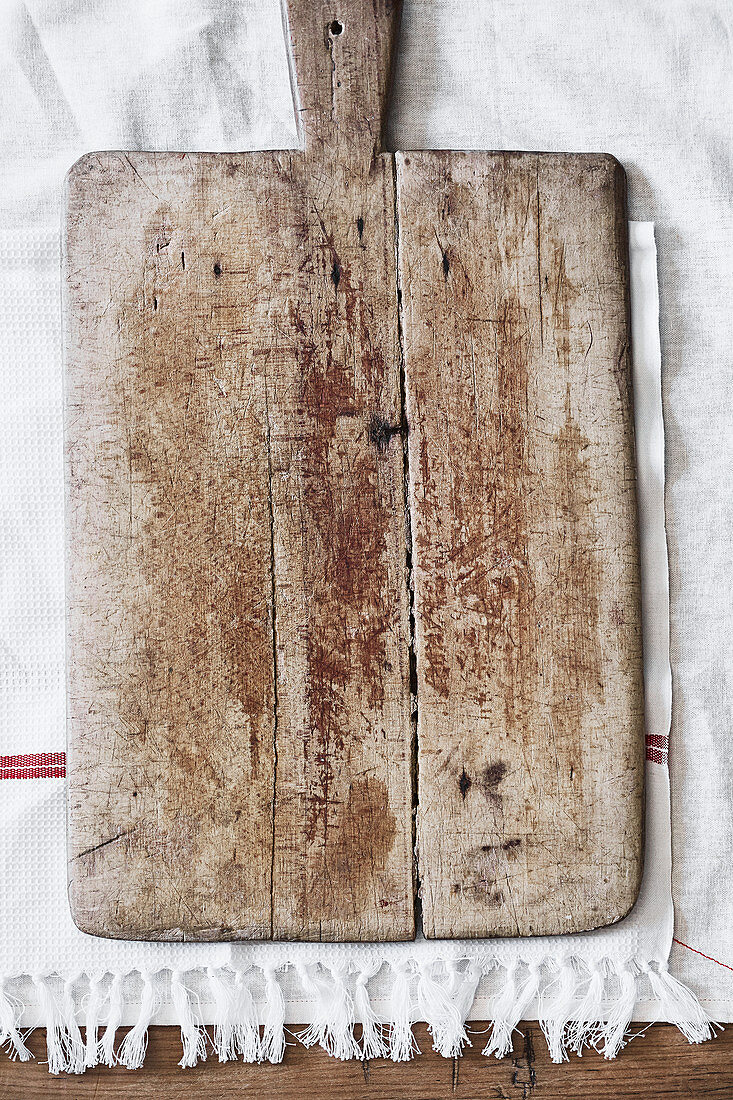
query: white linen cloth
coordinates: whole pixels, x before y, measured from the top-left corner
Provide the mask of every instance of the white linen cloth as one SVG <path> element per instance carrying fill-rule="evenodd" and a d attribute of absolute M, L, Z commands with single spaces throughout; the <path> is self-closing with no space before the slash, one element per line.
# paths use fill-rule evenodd
<path fill-rule="evenodd" d="M 670 707 L 666 554 L 662 511 L 663 459 L 654 243 L 650 225 L 632 225 L 634 365 L 642 528 L 648 729 L 653 738 L 647 769 L 647 859 L 642 895 L 631 917 L 611 929 L 578 937 L 363 947 L 308 945 L 153 945 L 96 940 L 75 930 L 66 909 L 63 778 L 7 778 L 0 783 L 0 971 L 7 995 L 0 1002 L 0 1034 L 22 1053 L 21 1027 L 40 1020 L 49 1026 L 49 1068 L 78 1070 L 114 1055 L 114 1026 L 123 1020 L 137 1023 L 120 1053 L 127 1065 L 141 1063 L 148 1021 L 181 1023 L 187 1065 L 203 1053 L 197 1018 L 217 1023 L 219 1053 L 279 1059 L 285 1021 L 313 1023 L 307 1036 L 340 1057 L 386 1049 L 375 1011 L 388 1022 L 387 1044 L 394 1058 L 411 1055 L 410 1021 L 428 1019 L 437 1049 L 448 1055 L 461 1050 L 465 1017 L 495 1020 L 487 1050 L 502 1052 L 519 1017 L 537 1012 L 555 1058 L 585 1041 L 597 1041 L 609 1056 L 619 1048 L 631 1016 L 672 1018 L 696 1041 L 710 1034 L 703 1012 L 665 969 L 672 936 L 668 775 L 665 750 Z M 2 10 L 5 55 L 0 66 L 0 310 L 3 401 L 0 409 L 2 577 L 0 775 L 34 768 L 53 776 L 55 759 L 14 762 L 11 758 L 64 750 L 61 393 L 58 242 L 61 180 L 74 158 L 93 148 L 243 149 L 297 145 L 281 12 L 277 0 L 186 0 L 178 2 L 8 0 Z M 676 388 L 666 385 L 678 455 L 681 439 L 690 401 L 700 431 L 703 405 L 687 374 L 704 348 L 706 378 L 721 385 L 724 347 L 713 328 L 700 329 L 700 315 L 711 317 L 706 284 L 731 278 L 715 236 L 691 209 L 689 194 L 720 214 L 725 180 L 714 143 L 724 111 L 712 91 L 701 105 L 695 73 L 702 74 L 702 56 L 681 32 L 693 24 L 714 49 L 704 68 L 708 83 L 725 60 L 716 35 L 728 15 L 724 5 L 578 5 L 572 15 L 556 0 L 539 9 L 502 0 L 483 6 L 450 0 L 407 0 L 392 134 L 399 147 L 608 149 L 630 169 L 632 211 L 661 213 L 662 292 L 670 284 L 665 254 L 675 278 L 664 325 Z M 676 702 L 678 752 L 696 780 L 696 737 L 707 752 L 706 801 L 731 785 L 731 765 L 712 738 L 726 703 L 724 672 L 700 664 L 695 646 L 704 630 L 686 595 L 692 529 L 704 531 L 719 561 L 724 560 L 722 486 L 715 484 L 727 458 L 722 448 L 704 465 L 703 432 L 692 447 L 714 504 L 692 524 L 689 473 L 671 463 L 682 485 L 670 531 L 675 598 L 689 616 L 671 615 L 684 708 Z M 675 874 L 684 908 L 684 941 L 719 959 L 726 953 L 723 913 L 708 905 L 705 877 L 683 845 Z M 695 594 L 722 658 L 732 650 L 730 627 L 700 569 L 693 572 Z M 690 813 L 687 771 L 678 767 L 679 805 L 689 808 L 677 836 L 704 848 L 706 806 Z M 682 216 L 693 215 L 705 262 L 695 267 L 686 256 Z M 720 1016 L 730 1013 L 733 986 L 704 973 Z M 667 59 L 682 76 L 681 107 L 666 106 Z M 685 129 L 700 106 L 701 161 L 692 163 Z M 707 432 L 724 438 L 719 401 L 706 398 Z M 731 883 L 723 853 L 715 857 L 718 899 Z M 352 1019 L 366 1022 L 364 1046 L 356 1047 Z M 708 822 L 722 843 L 727 811 Z M 673 189 L 682 158 L 688 189 Z M 631 87 L 643 75 L 644 110 Z M 682 958 L 677 965 L 694 984 L 695 973 Z M 90 1024 L 86 1048 L 76 1025 Z M 731 234 L 730 216 L 716 231 Z M 683 305 L 700 311 L 681 319 Z"/>

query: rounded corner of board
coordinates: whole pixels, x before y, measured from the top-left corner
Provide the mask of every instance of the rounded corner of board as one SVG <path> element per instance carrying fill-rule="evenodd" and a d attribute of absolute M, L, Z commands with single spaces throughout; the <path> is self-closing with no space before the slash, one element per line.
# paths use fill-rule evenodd
<path fill-rule="evenodd" d="M 639 899 L 643 873 L 644 855 L 642 847 L 634 860 L 634 867 L 619 887 L 615 897 L 615 904 L 608 906 L 600 922 L 596 919 L 591 923 L 582 923 L 576 928 L 565 930 L 572 934 L 602 930 L 606 928 L 611 928 L 630 916 Z"/>
<path fill-rule="evenodd" d="M 628 184 L 626 169 L 620 160 L 613 154 L 605 152 L 599 155 L 600 162 L 605 167 L 609 177 L 613 182 L 619 200 L 623 208 L 623 213 L 625 219 L 626 217 L 626 199 Z"/>
<path fill-rule="evenodd" d="M 100 938 L 113 938 L 103 926 L 98 913 L 92 914 L 81 905 L 75 895 L 73 883 L 69 883 L 67 891 L 69 913 L 72 921 L 77 930 L 84 934 Z"/>
<path fill-rule="evenodd" d="M 91 151 L 83 154 L 68 168 L 64 178 L 64 187 L 67 193 L 72 188 L 88 178 L 92 174 L 100 168 L 101 164 L 101 159 L 106 155 L 102 152 Z"/>
<path fill-rule="evenodd" d="M 122 174 L 135 171 L 128 154 L 111 150 L 100 150 L 86 152 L 69 167 L 64 178 L 63 189 L 66 210 L 73 206 L 75 199 L 77 204 L 83 205 L 90 201 L 90 197 L 100 185 L 115 180 Z"/>
<path fill-rule="evenodd" d="M 626 171 L 621 161 L 612 153 L 606 151 L 599 153 L 597 155 L 600 162 L 606 165 L 611 172 L 618 173 L 625 177 L 626 175 Z"/>

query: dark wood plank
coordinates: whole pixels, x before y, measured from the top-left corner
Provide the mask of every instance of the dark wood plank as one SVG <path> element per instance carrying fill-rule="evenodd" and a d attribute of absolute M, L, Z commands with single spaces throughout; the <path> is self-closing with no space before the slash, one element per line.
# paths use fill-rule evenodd
<path fill-rule="evenodd" d="M 321 1100 L 354 1100 L 364 1097 L 380 1100 L 565 1100 L 659 1100 L 682 1096 L 695 1100 L 728 1100 L 733 1093 L 733 1028 L 703 1046 L 690 1045 L 671 1025 L 655 1025 L 630 1043 L 615 1061 L 607 1062 L 593 1051 L 562 1065 L 552 1065 L 537 1024 L 523 1024 L 524 1038 L 517 1036 L 514 1055 L 500 1061 L 480 1056 L 485 1037 L 478 1034 L 462 1058 L 451 1062 L 432 1052 L 424 1024 L 415 1027 L 422 1054 L 412 1062 L 396 1064 L 382 1060 L 367 1063 L 334 1061 L 318 1049 L 306 1050 L 299 1045 L 289 1046 L 281 1066 L 210 1062 L 192 1069 L 179 1069 L 180 1040 L 177 1028 L 152 1027 L 146 1063 L 141 1071 L 94 1069 L 79 1077 L 52 1077 L 41 1062 L 17 1063 L 0 1056 L 0 1095 L 5 1100 L 88 1100 L 111 1100 L 120 1096 L 174 1100 L 194 1095 L 202 1100 L 256 1096 L 260 1100 L 300 1100 L 304 1097 L 317 1097 Z M 29 1044 L 38 1058 L 43 1057 L 43 1034 L 36 1032 Z M 478 1032 L 487 1025 L 475 1024 Z"/>
<path fill-rule="evenodd" d="M 434 937 L 555 934 L 607 925 L 627 914 L 637 896 L 642 866 L 643 715 L 639 574 L 629 362 L 627 233 L 624 171 L 614 159 L 599 154 L 397 153 L 402 301 L 413 545 L 418 699 L 418 850 L 425 933 Z"/>
<path fill-rule="evenodd" d="M 408 608 L 395 246 L 394 158 L 378 151 L 394 19 L 388 0 L 348 0 L 335 16 L 330 4 L 296 0 L 290 6 L 306 144 L 304 153 L 202 154 L 100 153 L 83 158 L 70 173 L 67 206 L 67 496 L 70 850 L 70 896 L 76 922 L 86 931 L 109 936 L 166 939 L 275 938 L 362 940 L 411 938 L 414 930 Z"/>

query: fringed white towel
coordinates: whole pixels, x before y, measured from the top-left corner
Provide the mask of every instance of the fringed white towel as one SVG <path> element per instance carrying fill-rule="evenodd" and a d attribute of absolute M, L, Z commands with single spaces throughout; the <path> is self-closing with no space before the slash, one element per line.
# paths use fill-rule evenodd
<path fill-rule="evenodd" d="M 2 564 L 0 760 L 0 1044 L 11 1056 L 27 1060 L 26 1029 L 41 1023 L 47 1030 L 49 1070 L 79 1072 L 97 1064 L 142 1065 L 151 1021 L 180 1026 L 184 1066 L 208 1057 L 279 1062 L 292 1039 L 290 1023 L 304 1024 L 303 1041 L 321 1046 L 334 1056 L 410 1058 L 418 1052 L 411 1025 L 425 1019 L 434 1048 L 449 1058 L 479 1040 L 486 1056 L 502 1056 L 510 1049 L 519 1019 L 538 1018 L 555 1060 L 590 1046 L 613 1058 L 627 1039 L 632 1018 L 670 1019 L 695 1043 L 711 1037 L 711 1024 L 691 994 L 666 969 L 673 927 L 667 746 L 670 706 L 667 570 L 663 504 L 664 461 L 655 259 L 652 225 L 631 223 L 634 370 L 644 581 L 645 672 L 647 693 L 647 810 L 646 865 L 641 897 L 631 916 L 613 928 L 576 937 L 355 947 L 310 945 L 170 945 L 96 940 L 78 933 L 68 915 L 65 880 L 63 607 L 59 238 L 60 181 L 75 157 L 93 148 L 237 149 L 293 146 L 297 140 L 278 0 L 147 5 L 91 0 L 61 7 L 52 0 L 11 0 L 0 13 L 3 91 L 12 93 L 0 118 L 0 298 L 2 395 L 0 406 L 0 531 Z M 471 1035 L 469 1019 L 491 1020 L 487 1035 Z M 445 144 L 444 134 L 425 134 L 427 147 Z M 511 133 L 508 148 L 528 145 Z M 122 1041 L 120 1025 L 134 1025 Z M 587 139 L 598 147 L 596 127 Z"/>

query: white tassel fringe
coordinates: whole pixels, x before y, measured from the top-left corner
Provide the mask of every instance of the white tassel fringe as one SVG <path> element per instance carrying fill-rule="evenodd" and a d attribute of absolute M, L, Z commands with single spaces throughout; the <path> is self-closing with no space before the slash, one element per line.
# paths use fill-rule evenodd
<path fill-rule="evenodd" d="M 482 1054 L 503 1057 L 512 1049 L 512 1033 L 537 1000 L 539 1020 L 552 1060 L 559 1063 L 588 1046 L 613 1059 L 626 1043 L 641 980 L 648 981 L 659 1009 L 658 1018 L 675 1024 L 690 1042 L 699 1043 L 711 1039 L 719 1025 L 710 1019 L 693 994 L 669 973 L 666 963 L 631 960 L 618 969 L 609 959 L 592 962 L 570 956 L 560 960 L 515 961 L 505 971 L 493 1000 L 491 1034 Z M 392 964 L 393 983 L 388 1014 L 380 1018 L 371 1002 L 367 983 L 385 964 L 378 957 L 351 975 L 347 964 L 295 964 L 303 989 L 314 1003 L 313 1021 L 298 1037 L 305 1046 L 317 1044 L 337 1059 L 388 1057 L 403 1062 L 420 1053 L 412 1029 L 414 1020 L 426 1021 L 435 1051 L 450 1059 L 459 1055 L 469 1042 L 465 1027 L 481 975 L 500 970 L 498 961 L 437 960 L 419 965 L 410 959 Z M 49 1072 L 66 1072 L 79 1073 L 100 1063 L 136 1069 L 144 1063 L 149 1029 L 157 1004 L 155 975 L 142 972 L 142 993 L 138 1017 L 116 1054 L 115 1041 L 124 1010 L 124 976 L 92 975 L 85 993 L 81 975 L 65 980 L 41 974 L 34 977 L 39 1009 L 46 1031 Z M 285 1051 L 285 1003 L 274 965 L 264 968 L 264 1005 L 258 1010 L 245 971 L 211 968 L 206 971 L 209 999 L 213 1001 L 213 1046 L 221 1062 L 241 1057 L 248 1062 L 281 1062 Z M 185 974 L 173 971 L 170 984 L 171 998 L 182 1039 L 182 1068 L 206 1059 L 207 1032 L 194 1010 Z M 12 1056 L 26 1061 L 32 1056 L 21 1033 L 22 1006 L 10 996 L 7 980 L 0 983 L 0 1045 Z M 86 1035 L 83 1041 L 77 1018 L 83 1011 Z"/>
<path fill-rule="evenodd" d="M 4 981 L 0 978 L 0 1048 L 5 1047 L 8 1051 L 11 1057 L 26 1061 L 32 1059 L 32 1052 L 26 1047 L 20 1032 L 19 1023 L 22 1012 L 22 1006 L 9 996 L 6 990 Z"/>
<path fill-rule="evenodd" d="M 274 968 L 270 967 L 264 969 L 266 1001 L 263 1036 L 262 1035 L 260 1058 L 271 1063 L 278 1063 L 282 1061 L 285 1049 L 285 1039 L 284 1034 L 285 1016 L 284 1001 L 281 989 L 276 979 Z"/>
<path fill-rule="evenodd" d="M 555 1064 L 568 1060 L 565 1032 L 572 1015 L 577 995 L 577 977 L 571 958 L 566 958 L 553 976 L 553 980 L 539 993 L 538 1021 L 546 1040 L 551 1059 Z"/>
<path fill-rule="evenodd" d="M 637 997 L 637 989 L 636 976 L 631 964 L 627 964 L 618 976 L 619 988 L 618 994 L 605 1013 L 605 1020 L 601 1027 L 602 1047 L 603 1056 L 607 1059 L 614 1059 L 624 1045 L 633 1014 L 633 1010 Z"/>
<path fill-rule="evenodd" d="M 99 1045 L 101 1062 L 111 1068 L 117 1063 L 117 1059 L 114 1046 L 116 1037 L 116 1032 L 121 1022 L 123 1009 L 123 993 L 122 984 L 123 980 L 121 975 L 114 975 L 108 996 L 109 1006 L 105 1031 Z"/>
<path fill-rule="evenodd" d="M 100 977 L 91 977 L 89 983 L 89 993 L 86 1005 L 85 1018 L 85 1042 L 84 1069 L 92 1068 L 99 1064 L 100 1056 L 100 1044 L 98 1038 L 99 1017 L 103 999 Z"/>
<path fill-rule="evenodd" d="M 54 979 L 36 975 L 33 980 L 37 993 L 39 1006 L 46 1030 L 46 1040 L 49 1070 L 53 1074 L 64 1072 L 81 1073 L 85 1070 L 84 1060 L 85 1052 L 75 1015 L 75 1008 L 72 996 L 72 980 L 64 983 L 61 1008 L 50 984 Z"/>
<path fill-rule="evenodd" d="M 235 1040 L 237 1052 L 241 1054 L 245 1062 L 255 1063 L 262 1058 L 262 1050 L 259 1027 L 258 1015 L 252 994 L 245 980 L 242 972 L 238 971 L 235 975 L 235 998 L 234 1009 L 235 1031 Z"/>
<path fill-rule="evenodd" d="M 420 1050 L 412 1032 L 413 1008 L 411 991 L 412 977 L 408 964 L 397 964 L 394 968 L 394 979 L 391 1000 L 391 1015 L 389 1033 L 390 1056 L 393 1061 L 398 1062 L 410 1060 Z"/>
<path fill-rule="evenodd" d="M 651 984 L 653 993 L 660 1007 L 660 1019 L 675 1024 L 690 1043 L 701 1043 L 714 1037 L 716 1026 L 722 1030 L 721 1025 L 710 1019 L 702 1008 L 694 994 L 671 975 L 665 962 L 654 967 L 648 965 L 643 968 Z"/>
<path fill-rule="evenodd" d="M 444 981 L 439 981 L 435 975 L 435 967 L 431 964 L 426 964 L 420 967 L 417 988 L 417 1003 L 419 1017 L 425 1020 L 433 1042 L 433 1049 L 444 1057 L 451 1058 L 459 1056 L 464 1045 L 471 1045 L 465 1031 L 465 1017 L 462 1011 L 462 1006 L 456 1003 L 458 977 L 455 967 L 447 967 Z"/>
<path fill-rule="evenodd" d="M 219 972 L 212 967 L 208 967 L 206 973 L 214 1004 L 213 1029 L 213 1046 L 221 1063 L 236 1060 L 237 1052 L 235 1018 L 235 989 L 229 980 L 225 980 L 223 972 Z"/>
<path fill-rule="evenodd" d="M 368 980 L 376 974 L 381 968 L 381 963 L 376 963 L 370 967 L 366 967 L 361 970 L 356 978 L 354 998 L 355 1017 L 362 1025 L 361 1047 L 358 1056 L 365 1060 L 389 1056 L 389 1049 L 385 1040 L 384 1021 L 379 1018 L 372 1007 L 367 987 Z"/>
<path fill-rule="evenodd" d="M 195 1066 L 199 1060 L 206 1060 L 206 1031 L 195 1018 L 191 1006 L 189 995 L 182 983 L 180 972 L 173 970 L 171 978 L 171 994 L 174 1007 L 180 1027 L 183 1050 L 183 1055 L 178 1064 L 183 1068 Z"/>
<path fill-rule="evenodd" d="M 123 1041 L 117 1059 L 119 1063 L 130 1069 L 136 1069 L 142 1066 L 147 1049 L 148 1039 L 148 1029 L 156 1008 L 156 999 L 151 973 L 145 972 L 141 974 L 143 982 L 141 1001 L 138 1019 Z"/>
<path fill-rule="evenodd" d="M 314 1021 L 298 1037 L 305 1047 L 309 1047 L 317 1043 L 330 1055 L 340 1060 L 346 1060 L 361 1057 L 359 1045 L 354 1036 L 355 1013 L 354 1002 L 347 988 L 345 967 L 330 967 L 331 980 L 326 979 L 325 970 L 318 965 L 310 968 L 305 965 L 298 966 L 297 970 L 305 991 L 315 999 Z"/>
<path fill-rule="evenodd" d="M 599 965 L 593 964 L 590 968 L 585 991 L 574 1011 L 574 1015 L 566 1027 L 566 1044 L 568 1050 L 581 1056 L 584 1046 L 597 1047 L 602 1031 L 602 1017 L 604 986 L 604 975 Z"/>
<path fill-rule="evenodd" d="M 498 1058 L 503 1058 L 513 1049 L 513 1033 L 531 1003 L 537 998 L 540 981 L 540 970 L 537 964 L 530 965 L 522 983 L 518 983 L 517 974 L 522 964 L 516 961 L 508 968 L 506 980 L 492 1007 L 493 1025 L 489 1040 L 482 1053 L 485 1057 L 493 1054 Z"/>

